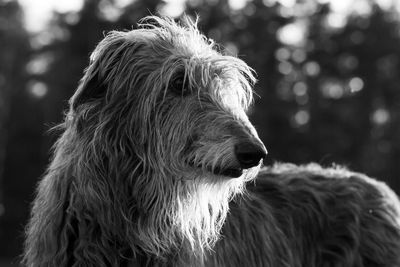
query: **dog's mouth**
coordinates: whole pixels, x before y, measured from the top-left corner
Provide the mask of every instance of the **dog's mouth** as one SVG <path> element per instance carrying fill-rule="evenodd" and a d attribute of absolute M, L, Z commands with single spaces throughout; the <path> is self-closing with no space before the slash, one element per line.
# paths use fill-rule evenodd
<path fill-rule="evenodd" d="M 233 178 L 237 178 L 241 176 L 243 173 L 243 169 L 241 168 L 232 168 L 222 169 L 217 167 L 212 170 L 208 170 L 211 172 L 216 175 L 225 176 Z"/>
<path fill-rule="evenodd" d="M 209 167 L 204 169 L 207 169 L 205 170 L 215 175 L 219 176 L 223 176 L 233 178 L 237 178 L 243 175 L 243 169 L 239 167 L 233 167 L 227 168 L 217 167 L 213 168 Z M 198 166 L 194 165 L 196 164 L 190 163 L 188 165 L 194 168 L 199 169 L 203 169 L 202 166 Z"/>

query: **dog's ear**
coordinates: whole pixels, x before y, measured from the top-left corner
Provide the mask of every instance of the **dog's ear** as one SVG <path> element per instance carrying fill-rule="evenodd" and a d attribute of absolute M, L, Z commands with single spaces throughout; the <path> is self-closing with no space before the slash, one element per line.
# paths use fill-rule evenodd
<path fill-rule="evenodd" d="M 70 100 L 71 109 L 75 111 L 81 104 L 89 102 L 93 100 L 102 98 L 106 94 L 107 86 L 101 81 L 98 73 L 94 73 L 89 79 L 85 79 L 85 77 L 90 75 L 85 75 L 81 81 L 79 86 L 77 90 Z"/>
<path fill-rule="evenodd" d="M 110 77 L 115 70 L 115 66 L 121 59 L 121 55 L 123 52 L 126 32 L 121 32 L 113 31 L 106 36 L 98 45 L 90 57 L 90 62 L 76 91 L 69 101 L 71 110 L 74 111 L 81 105 L 105 97 L 109 86 L 108 85 Z"/>

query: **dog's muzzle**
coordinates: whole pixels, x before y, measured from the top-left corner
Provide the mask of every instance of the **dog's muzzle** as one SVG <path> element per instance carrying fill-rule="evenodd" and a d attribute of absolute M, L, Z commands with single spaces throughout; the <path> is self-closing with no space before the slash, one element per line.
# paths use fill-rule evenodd
<path fill-rule="evenodd" d="M 234 146 L 234 156 L 236 160 L 232 160 L 236 163 L 228 167 L 216 166 L 212 167 L 208 165 L 205 169 L 209 172 L 219 176 L 223 176 L 233 178 L 237 178 L 243 175 L 244 170 L 260 165 L 261 161 L 265 158 L 267 154 L 267 150 L 261 142 L 257 141 L 250 141 L 246 140 L 239 143 Z M 202 166 L 198 165 L 193 162 L 188 162 L 189 166 L 197 168 L 202 168 Z"/>
<path fill-rule="evenodd" d="M 239 165 L 238 167 L 233 167 L 224 169 L 216 168 L 211 171 L 215 174 L 234 178 L 240 177 L 243 173 L 244 169 L 248 169 L 259 165 L 262 160 L 266 157 L 267 151 L 262 143 L 256 142 L 246 141 L 237 144 L 234 149 L 236 158 Z"/>

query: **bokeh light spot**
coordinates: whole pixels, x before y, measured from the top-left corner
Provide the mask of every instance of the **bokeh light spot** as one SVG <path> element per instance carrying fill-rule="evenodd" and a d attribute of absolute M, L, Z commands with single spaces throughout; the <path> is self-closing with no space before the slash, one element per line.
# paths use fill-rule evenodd
<path fill-rule="evenodd" d="M 314 61 L 310 61 L 312 62 L 308 62 L 303 66 L 303 70 L 306 75 L 314 77 L 318 75 L 319 75 L 320 71 L 320 67 L 318 63 Z"/>
<path fill-rule="evenodd" d="M 291 73 L 293 69 L 292 65 L 288 62 L 280 62 L 278 66 L 278 70 L 281 74 L 286 75 L 290 74 Z"/>
<path fill-rule="evenodd" d="M 300 63 L 304 62 L 306 58 L 306 52 L 305 54 L 304 50 L 300 49 L 297 49 L 292 52 L 292 58 L 295 62 Z"/>
<path fill-rule="evenodd" d="M 326 18 L 326 22 L 325 26 L 328 28 L 335 29 L 339 29 L 343 28 L 346 24 L 347 20 L 347 18 L 344 14 L 340 13 L 329 13 Z"/>
<path fill-rule="evenodd" d="M 344 93 L 344 89 L 338 82 L 334 81 L 327 81 L 322 84 L 321 89 L 323 96 L 327 98 L 338 99 L 343 97 Z"/>
<path fill-rule="evenodd" d="M 45 73 L 48 70 L 50 62 L 54 59 L 53 58 L 51 55 L 47 54 L 42 54 L 38 56 L 37 56 L 27 63 L 26 68 L 27 72 L 30 74 L 35 74 L 37 75 Z"/>
<path fill-rule="evenodd" d="M 48 90 L 48 88 L 46 84 L 42 82 L 36 81 L 32 81 L 28 83 L 28 90 L 31 95 L 36 98 L 42 98 L 47 94 Z"/>
<path fill-rule="evenodd" d="M 232 10 L 239 10 L 243 9 L 246 5 L 247 4 L 247 0 L 228 0 L 228 3 Z"/>
<path fill-rule="evenodd" d="M 387 109 L 383 108 L 379 108 L 375 110 L 372 115 L 371 118 L 374 124 L 378 125 L 382 125 L 387 123 L 390 119 L 390 114 Z"/>
<path fill-rule="evenodd" d="M 283 43 L 287 45 L 298 46 L 302 45 L 304 43 L 306 36 L 306 31 L 304 26 L 299 22 L 296 22 L 285 25 L 278 30 L 277 35 L 278 39 Z"/>
<path fill-rule="evenodd" d="M 301 111 L 296 112 L 292 119 L 293 119 L 292 122 L 293 126 L 298 127 L 304 126 L 304 125 L 308 124 L 308 123 L 310 119 L 310 115 L 308 111 L 304 110 L 299 110 Z"/>
<path fill-rule="evenodd" d="M 307 91 L 307 85 L 303 82 L 299 82 L 295 83 L 293 87 L 293 91 L 296 96 L 301 96 L 306 95 Z"/>
<path fill-rule="evenodd" d="M 275 51 L 275 58 L 280 61 L 285 61 L 289 59 L 290 57 L 290 52 L 287 48 L 283 47 L 280 48 Z"/>
<path fill-rule="evenodd" d="M 181 15 L 184 12 L 185 8 L 185 0 L 165 0 L 164 3 L 164 4 L 160 10 L 161 15 L 165 15 L 173 17 L 177 17 Z"/>
<path fill-rule="evenodd" d="M 354 77 L 350 79 L 349 84 L 350 89 L 351 93 L 355 93 L 361 91 L 363 89 L 364 85 L 364 83 L 362 79 L 358 77 Z"/>

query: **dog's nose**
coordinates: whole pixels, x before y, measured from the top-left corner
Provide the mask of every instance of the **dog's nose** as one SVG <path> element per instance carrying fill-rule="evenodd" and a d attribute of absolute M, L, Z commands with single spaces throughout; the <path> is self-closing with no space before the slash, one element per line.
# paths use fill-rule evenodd
<path fill-rule="evenodd" d="M 260 160 L 264 158 L 267 154 L 267 152 L 265 148 L 262 144 L 250 142 L 242 142 L 244 143 L 240 143 L 235 146 L 235 151 L 236 157 L 240 164 L 241 168 L 246 169 L 256 166 L 260 163 Z"/>

